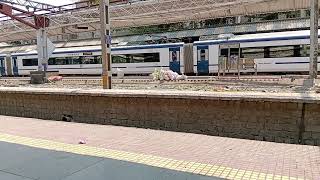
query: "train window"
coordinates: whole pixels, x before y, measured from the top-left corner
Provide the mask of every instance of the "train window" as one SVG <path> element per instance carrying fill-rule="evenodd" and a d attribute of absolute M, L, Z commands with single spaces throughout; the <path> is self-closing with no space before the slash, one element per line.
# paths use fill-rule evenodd
<path fill-rule="evenodd" d="M 33 58 L 31 59 L 24 59 L 22 60 L 23 66 L 38 66 L 38 59 L 37 58 Z"/>
<path fill-rule="evenodd" d="M 220 54 L 221 57 L 228 57 L 229 49 L 221 49 Z"/>
<path fill-rule="evenodd" d="M 241 51 L 241 58 L 275 58 L 294 57 L 307 57 L 309 56 L 310 46 L 308 45 L 293 45 L 291 46 L 280 46 L 268 47 L 248 48 L 242 48 Z"/>
<path fill-rule="evenodd" d="M 131 63 L 139 63 L 144 61 L 144 55 L 142 54 L 134 54 L 136 55 L 132 55 Z"/>
<path fill-rule="evenodd" d="M 112 63 L 130 63 L 130 55 L 112 55 Z"/>
<path fill-rule="evenodd" d="M 95 56 L 97 63 L 98 64 L 102 64 L 102 56 Z"/>
<path fill-rule="evenodd" d="M 133 54 L 132 56 L 131 63 L 137 63 L 152 62 L 160 62 L 160 60 L 159 53 L 144 53 L 142 54 Z"/>
<path fill-rule="evenodd" d="M 62 58 L 55 58 L 55 64 L 53 65 L 62 65 L 67 64 L 65 62 L 65 58 L 61 57 Z"/>
<path fill-rule="evenodd" d="M 239 55 L 239 48 L 230 48 L 230 55 L 240 56 Z"/>
<path fill-rule="evenodd" d="M 72 64 L 82 64 L 82 59 L 79 57 L 70 57 L 70 58 L 72 62 Z"/>
<path fill-rule="evenodd" d="M 258 47 L 260 48 L 242 48 L 241 51 L 241 58 L 264 58 L 265 50 L 263 47 Z"/>
<path fill-rule="evenodd" d="M 55 58 L 55 65 L 68 65 L 73 64 L 72 61 L 72 59 L 68 57 L 57 57 L 59 58 Z"/>
<path fill-rule="evenodd" d="M 270 47 L 269 50 L 270 50 L 269 57 L 266 58 L 279 58 L 290 57 L 294 57 L 295 53 L 293 52 L 295 51 L 294 46 L 280 46 L 276 47 Z"/>
<path fill-rule="evenodd" d="M 310 55 L 310 45 L 301 45 L 300 49 L 300 53 L 301 57 L 309 57 Z"/>
<path fill-rule="evenodd" d="M 200 60 L 206 60 L 206 50 L 205 49 L 201 49 L 200 52 Z"/>
<path fill-rule="evenodd" d="M 294 48 L 294 57 L 302 57 L 301 52 L 302 45 L 295 45 Z"/>
<path fill-rule="evenodd" d="M 139 54 L 134 54 L 116 55 L 112 55 L 112 63 L 138 63 L 155 62 L 160 62 L 160 54 L 158 53 L 143 53 Z"/>
<path fill-rule="evenodd" d="M 177 55 L 178 57 L 177 52 L 178 51 L 173 51 L 172 54 L 172 61 L 177 61 L 178 59 Z"/>
<path fill-rule="evenodd" d="M 82 64 L 95 64 L 91 62 L 94 62 L 94 57 L 87 56 L 89 57 L 82 57 Z"/>
<path fill-rule="evenodd" d="M 81 63 L 81 59 L 78 57 L 58 57 L 54 58 L 50 58 L 48 61 L 48 64 L 51 65 L 66 65 L 79 64 Z"/>
<path fill-rule="evenodd" d="M 310 45 L 300 45 L 300 53 L 301 57 L 309 57 L 310 55 Z M 318 49 L 318 52 L 320 55 L 320 43 L 318 46 L 319 51 Z"/>
<path fill-rule="evenodd" d="M 82 58 L 82 64 L 101 64 L 102 60 L 101 61 L 101 56 L 85 56 L 83 57 Z"/>
<path fill-rule="evenodd" d="M 49 58 L 48 63 L 48 65 L 54 65 L 55 58 Z"/>
<path fill-rule="evenodd" d="M 13 58 L 13 61 L 14 67 L 17 67 L 17 58 Z"/>

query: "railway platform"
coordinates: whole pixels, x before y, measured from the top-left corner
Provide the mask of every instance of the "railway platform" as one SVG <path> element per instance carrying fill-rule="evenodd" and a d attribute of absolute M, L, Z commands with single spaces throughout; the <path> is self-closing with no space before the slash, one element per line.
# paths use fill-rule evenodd
<path fill-rule="evenodd" d="M 285 179 L 289 180 L 320 179 L 320 148 L 316 146 L 298 145 L 248 140 L 174 132 L 104 125 L 85 124 L 5 116 L 0 116 L 0 173 L 0 179 L 12 180 L 11 179 L 23 180 L 37 179 L 42 180 L 61 179 L 65 180 L 78 179 L 111 179 L 115 180 L 120 179 L 197 179 L 201 180 L 230 179 Z M 86 144 L 79 144 L 80 141 Z"/>

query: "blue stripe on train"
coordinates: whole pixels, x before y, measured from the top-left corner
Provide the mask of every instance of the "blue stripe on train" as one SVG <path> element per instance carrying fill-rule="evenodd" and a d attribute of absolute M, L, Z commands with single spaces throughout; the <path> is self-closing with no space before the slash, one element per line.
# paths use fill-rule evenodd
<path fill-rule="evenodd" d="M 306 64 L 310 62 L 304 62 L 300 61 L 298 62 L 277 62 L 274 64 Z M 208 66 L 218 66 L 218 64 L 211 64 Z M 199 65 L 194 65 L 194 67 L 198 66 Z M 317 62 L 320 63 L 320 61 Z M 270 62 L 269 64 L 271 64 Z"/>
<path fill-rule="evenodd" d="M 238 43 L 255 42 L 273 41 L 284 40 L 295 40 L 308 39 L 311 37 L 309 36 L 293 36 L 291 37 L 283 37 L 265 38 L 250 39 L 232 40 L 219 40 L 210 42 L 195 42 L 194 45 L 198 46 L 203 45 L 207 45 L 224 44 Z"/>
<path fill-rule="evenodd" d="M 48 70 L 52 70 L 67 69 L 101 69 L 101 67 L 81 67 L 77 68 L 73 67 L 68 67 L 50 68 L 50 65 L 48 69 Z M 132 67 L 135 68 L 159 68 L 164 67 L 162 68 L 167 68 L 170 66 L 142 66 L 138 67 Z M 34 70 L 38 68 L 34 66 L 34 68 L 29 68 L 19 69 L 22 70 Z M 111 67 L 114 68 L 130 68 L 128 67 Z"/>
<path fill-rule="evenodd" d="M 299 62 L 277 62 L 274 64 L 307 64 L 310 62 L 297 61 Z M 320 63 L 320 61 L 317 62 Z"/>

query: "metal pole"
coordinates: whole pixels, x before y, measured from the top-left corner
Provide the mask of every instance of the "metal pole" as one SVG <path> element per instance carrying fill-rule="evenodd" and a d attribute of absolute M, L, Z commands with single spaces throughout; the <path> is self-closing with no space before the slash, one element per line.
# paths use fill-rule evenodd
<path fill-rule="evenodd" d="M 317 78 L 317 72 L 318 46 L 318 21 L 319 11 L 318 4 L 318 0 L 312 0 L 309 2 L 311 2 L 310 6 L 311 6 L 310 33 L 310 71 L 309 73 L 310 79 L 314 79 L 313 80 Z"/>
<path fill-rule="evenodd" d="M 112 74 L 111 69 L 111 44 L 110 27 L 110 23 L 109 4 L 109 0 L 100 0 L 100 13 L 101 33 L 101 38 L 102 58 L 102 73 L 103 89 L 111 89 L 111 78 Z"/>
<path fill-rule="evenodd" d="M 231 54 L 230 50 L 231 51 L 230 47 L 228 47 L 228 51 L 227 64 L 227 72 L 229 73 L 231 68 L 230 68 L 231 66 L 230 63 L 231 65 L 230 61 L 231 63 L 230 58 Z"/>
<path fill-rule="evenodd" d="M 241 52 L 241 48 L 239 44 L 239 49 L 237 63 L 238 77 L 239 81 L 240 79 L 240 66 Z"/>

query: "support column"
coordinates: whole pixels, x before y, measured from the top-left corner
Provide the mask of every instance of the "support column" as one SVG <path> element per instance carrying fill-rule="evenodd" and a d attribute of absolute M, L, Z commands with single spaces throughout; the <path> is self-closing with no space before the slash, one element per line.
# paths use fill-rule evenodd
<path fill-rule="evenodd" d="M 311 0 L 310 3 L 311 1 L 310 7 L 311 5 L 311 10 L 310 29 L 310 68 L 309 73 L 310 79 L 314 80 L 315 79 L 317 78 L 317 72 L 318 46 L 318 21 L 319 11 L 318 4 L 318 0 Z"/>
<path fill-rule="evenodd" d="M 111 89 L 111 78 L 112 74 L 111 69 L 111 44 L 110 27 L 110 23 L 109 4 L 109 0 L 100 0 L 100 13 L 101 33 L 101 38 L 102 58 L 102 71 L 103 89 Z"/>
<path fill-rule="evenodd" d="M 42 28 L 37 31 L 37 42 L 38 60 L 38 71 L 44 71 L 46 74 L 48 62 L 48 54 L 47 41 L 47 37 L 46 32 L 44 28 Z"/>

